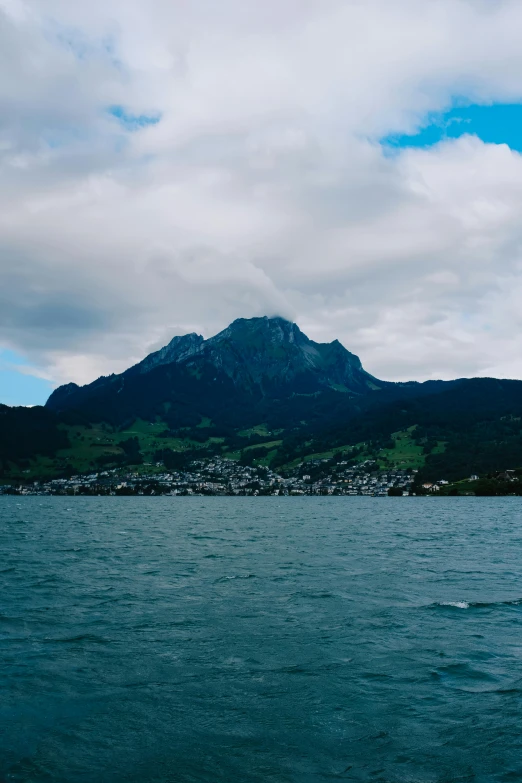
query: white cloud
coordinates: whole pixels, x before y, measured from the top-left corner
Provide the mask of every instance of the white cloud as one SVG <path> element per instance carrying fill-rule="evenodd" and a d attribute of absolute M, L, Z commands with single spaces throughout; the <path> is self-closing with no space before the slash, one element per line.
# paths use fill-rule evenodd
<path fill-rule="evenodd" d="M 121 370 L 176 333 L 195 330 L 209 336 L 235 317 L 278 313 L 295 319 L 314 339 L 340 339 L 377 376 L 396 379 L 492 374 L 522 377 L 519 303 L 522 292 L 522 157 L 508 148 L 465 137 L 425 150 L 403 150 L 389 157 L 378 142 L 385 134 L 414 131 L 428 111 L 444 110 L 456 95 L 483 102 L 522 100 L 521 5 L 513 0 L 323 0 L 281 0 L 172 3 L 165 0 L 109 0 L 74 3 L 64 0 L 0 1 L 0 344 L 16 349 L 58 381 L 87 381 L 102 373 Z M 159 122 L 131 132 L 109 113 L 110 106 L 121 106 L 132 115 L 161 116 Z"/>

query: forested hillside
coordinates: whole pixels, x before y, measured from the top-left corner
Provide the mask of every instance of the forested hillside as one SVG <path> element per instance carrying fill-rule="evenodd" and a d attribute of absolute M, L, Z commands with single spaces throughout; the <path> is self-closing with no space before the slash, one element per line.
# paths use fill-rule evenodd
<path fill-rule="evenodd" d="M 372 459 L 383 468 L 417 469 L 419 480 L 459 480 L 473 474 L 485 475 L 522 466 L 522 381 L 479 379 L 396 384 L 378 380 L 364 371 L 359 359 L 338 343 L 314 344 L 295 325 L 278 318 L 236 321 L 223 332 L 207 341 L 196 335 L 181 336 L 125 373 L 102 378 L 82 388 L 70 383 L 53 393 L 46 408 L 0 408 L 0 471 L 4 477 L 35 478 L 122 466 L 161 465 L 171 469 L 183 466 L 196 457 L 218 455 L 250 464 L 270 465 L 284 472 L 302 462 L 341 454 L 353 462 Z"/>

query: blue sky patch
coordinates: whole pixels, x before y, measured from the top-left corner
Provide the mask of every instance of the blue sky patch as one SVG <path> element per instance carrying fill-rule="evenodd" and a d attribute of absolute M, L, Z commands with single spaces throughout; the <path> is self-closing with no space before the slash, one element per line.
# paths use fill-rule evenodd
<path fill-rule="evenodd" d="M 54 387 L 52 383 L 46 380 L 27 373 L 31 371 L 30 365 L 21 355 L 9 350 L 0 350 L 0 403 L 8 405 L 43 405 L 46 401 Z M 17 368 L 28 368 L 24 372 Z"/>
<path fill-rule="evenodd" d="M 422 128 L 415 134 L 405 134 L 391 135 L 381 140 L 381 144 L 390 148 L 425 148 L 447 139 L 454 139 L 466 134 L 475 135 L 487 143 L 506 144 L 513 150 L 522 151 L 522 104 L 494 104 L 488 105 L 457 106 L 444 113 L 434 113 L 427 116 Z"/>
<path fill-rule="evenodd" d="M 129 112 L 119 105 L 116 105 L 109 108 L 108 112 L 112 117 L 116 119 L 123 128 L 128 131 L 136 131 L 148 126 L 158 124 L 161 118 L 160 113 L 150 114 L 142 114 L 136 115 Z"/>

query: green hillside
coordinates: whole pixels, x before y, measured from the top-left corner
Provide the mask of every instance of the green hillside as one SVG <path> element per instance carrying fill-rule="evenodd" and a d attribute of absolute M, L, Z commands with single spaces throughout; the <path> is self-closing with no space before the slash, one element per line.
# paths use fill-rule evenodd
<path fill-rule="evenodd" d="M 146 470 L 182 468 L 198 457 L 221 456 L 248 465 L 268 466 L 282 472 L 293 469 L 302 462 L 338 458 L 354 463 L 371 460 L 381 469 L 416 470 L 420 481 L 461 481 L 473 474 L 485 475 L 522 466 L 522 381 L 482 379 L 397 384 L 380 381 L 364 371 L 358 358 L 336 341 L 322 345 L 309 339 L 294 325 L 280 318 L 240 319 L 209 341 L 195 334 L 174 338 L 171 343 L 120 375 L 102 377 L 82 388 L 70 383 L 54 391 L 45 408 L 0 408 L 0 480 L 30 480 L 118 468 Z"/>

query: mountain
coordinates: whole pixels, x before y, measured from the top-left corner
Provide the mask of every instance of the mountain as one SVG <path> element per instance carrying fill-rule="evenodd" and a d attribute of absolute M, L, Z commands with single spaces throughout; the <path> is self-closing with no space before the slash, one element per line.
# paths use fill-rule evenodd
<path fill-rule="evenodd" d="M 121 392 L 129 387 L 142 389 L 144 376 L 155 386 L 151 396 L 157 397 L 159 386 L 163 386 L 165 402 L 169 402 L 173 391 L 167 375 L 154 372 L 160 368 L 176 369 L 201 379 L 207 379 L 209 374 L 213 375 L 212 383 L 232 384 L 234 397 L 239 393 L 256 397 L 285 397 L 297 392 L 309 394 L 327 389 L 363 394 L 387 386 L 364 371 L 358 357 L 351 353 L 336 340 L 328 344 L 311 341 L 296 325 L 282 318 L 238 319 L 217 335 L 207 340 L 195 333 L 173 338 L 169 344 L 123 373 L 100 378 L 85 387 L 68 384 L 54 390 L 45 407 L 59 411 L 85 406 L 90 399 Z"/>
<path fill-rule="evenodd" d="M 392 465 L 419 469 L 419 477 L 432 480 L 444 477 L 450 479 L 522 466 L 522 382 L 481 378 L 444 381 L 395 383 L 379 380 L 364 370 L 358 357 L 337 342 L 318 343 L 309 339 L 297 325 L 279 317 L 236 320 L 222 332 L 206 340 L 196 333 L 174 337 L 170 343 L 120 374 L 101 377 L 89 385 L 66 384 L 52 393 L 44 409 L 10 409 L 4 406 L 0 412 L 0 475 L 40 475 L 88 471 L 99 467 L 160 461 L 171 466 L 217 455 L 288 469 L 309 458 L 344 454 L 350 460 L 374 459 L 383 468 Z"/>

